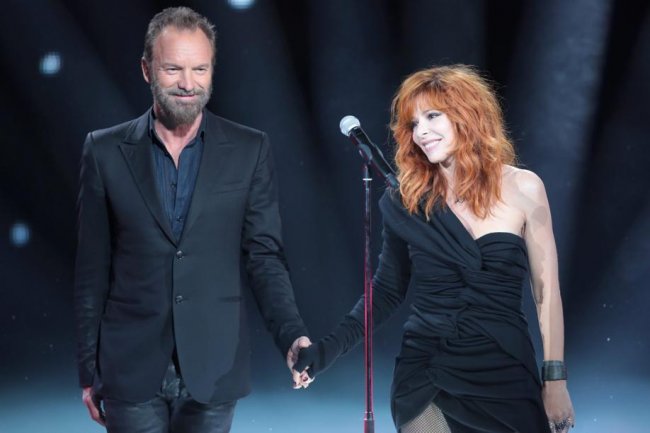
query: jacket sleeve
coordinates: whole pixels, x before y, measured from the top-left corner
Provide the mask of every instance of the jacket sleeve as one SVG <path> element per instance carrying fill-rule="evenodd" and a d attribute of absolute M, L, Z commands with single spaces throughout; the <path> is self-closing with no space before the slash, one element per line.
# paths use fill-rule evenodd
<path fill-rule="evenodd" d="M 109 221 L 104 187 L 94 152 L 94 140 L 91 132 L 84 143 L 81 164 L 80 185 L 77 206 L 78 219 L 77 223 L 78 233 L 74 280 L 74 305 L 77 335 L 77 357 L 80 386 L 85 387 L 92 385 L 96 367 L 97 353 L 100 321 L 109 287 L 110 258 L 111 254 Z"/>
<path fill-rule="evenodd" d="M 257 162 L 250 189 L 245 213 L 242 237 L 242 246 L 250 285 L 260 311 L 268 329 L 272 334 L 276 344 L 284 356 L 296 338 L 309 335 L 299 314 L 295 301 L 282 241 L 277 187 L 270 147 L 267 135 L 263 134 Z"/>

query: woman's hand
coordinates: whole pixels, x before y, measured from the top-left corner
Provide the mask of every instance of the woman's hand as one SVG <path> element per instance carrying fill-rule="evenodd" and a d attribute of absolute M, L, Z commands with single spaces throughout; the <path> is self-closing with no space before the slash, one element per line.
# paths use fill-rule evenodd
<path fill-rule="evenodd" d="M 302 336 L 295 340 L 289 350 L 286 357 L 287 365 L 292 375 L 294 389 L 307 388 L 309 384 L 314 380 L 310 378 L 306 371 L 295 371 L 294 366 L 298 360 L 298 358 L 300 351 L 312 345 L 312 343 L 308 337 Z"/>
<path fill-rule="evenodd" d="M 552 433 L 567 433 L 571 427 L 575 425 L 575 414 L 568 391 L 565 380 L 558 380 L 554 381 L 546 381 L 543 386 L 542 393 L 542 397 L 546 413 L 548 418 Z"/>

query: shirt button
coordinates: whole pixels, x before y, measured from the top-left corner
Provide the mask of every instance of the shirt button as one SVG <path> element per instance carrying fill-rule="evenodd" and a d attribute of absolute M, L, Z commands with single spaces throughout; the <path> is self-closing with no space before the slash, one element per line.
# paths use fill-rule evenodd
<path fill-rule="evenodd" d="M 175 297 L 175 303 L 178 304 L 182 303 L 184 301 L 184 297 L 180 295 L 179 295 Z"/>
<path fill-rule="evenodd" d="M 177 259 L 181 259 L 185 256 L 184 255 L 183 251 L 179 250 L 176 253 L 176 254 Z"/>
<path fill-rule="evenodd" d="M 177 222 L 181 222 L 183 218 L 181 217 L 177 217 L 176 220 Z"/>
<path fill-rule="evenodd" d="M 176 183 L 171 183 L 171 187 L 172 189 L 176 189 L 176 185 L 177 187 Z"/>

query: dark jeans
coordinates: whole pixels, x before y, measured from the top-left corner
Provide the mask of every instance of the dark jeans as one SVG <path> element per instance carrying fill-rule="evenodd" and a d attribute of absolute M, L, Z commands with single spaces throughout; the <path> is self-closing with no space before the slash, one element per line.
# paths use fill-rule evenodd
<path fill-rule="evenodd" d="M 167 371 L 160 390 L 154 398 L 148 401 L 140 403 L 132 403 L 109 399 L 103 400 L 106 420 L 107 433 L 228 433 L 231 427 L 236 401 L 214 404 L 205 404 L 197 402 L 190 397 L 181 378 L 172 361 Z"/>

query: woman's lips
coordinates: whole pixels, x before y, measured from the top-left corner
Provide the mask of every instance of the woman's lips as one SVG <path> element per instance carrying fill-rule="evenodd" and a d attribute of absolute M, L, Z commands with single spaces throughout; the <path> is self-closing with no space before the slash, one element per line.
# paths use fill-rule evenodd
<path fill-rule="evenodd" d="M 421 144 L 421 147 L 428 150 L 433 148 L 434 147 L 442 140 L 440 139 L 434 139 L 436 140 L 431 140 Z"/>

